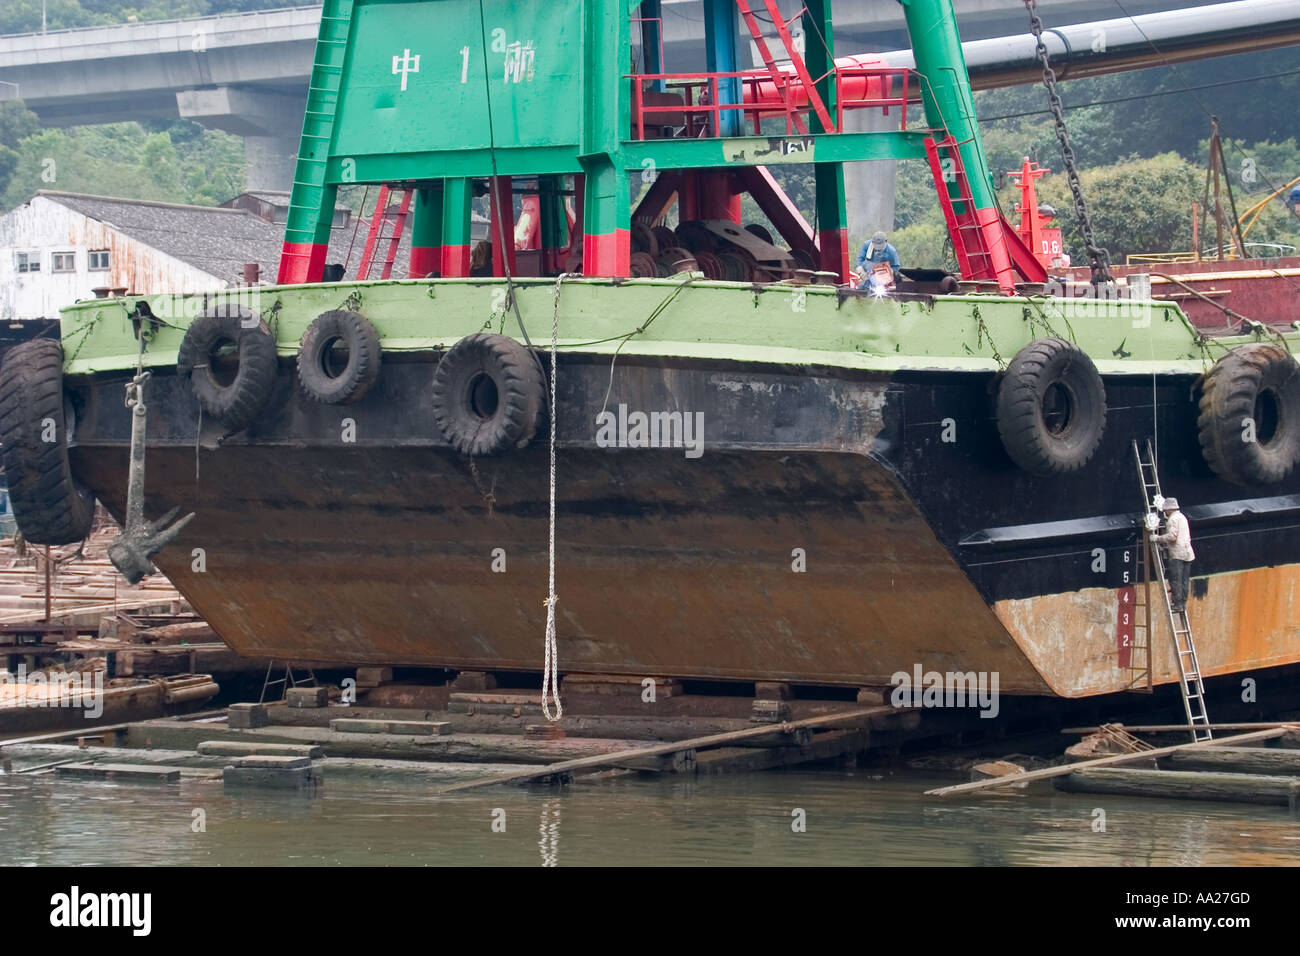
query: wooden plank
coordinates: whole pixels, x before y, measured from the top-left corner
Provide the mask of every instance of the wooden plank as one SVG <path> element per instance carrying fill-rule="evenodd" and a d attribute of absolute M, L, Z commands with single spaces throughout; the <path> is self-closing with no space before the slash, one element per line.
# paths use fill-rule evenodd
<path fill-rule="evenodd" d="M 659 756 L 687 749 L 697 750 L 730 744 L 754 737 L 769 735 L 775 730 L 790 732 L 800 729 L 827 726 L 841 726 L 846 721 L 855 720 L 868 721 L 872 718 L 896 712 L 891 706 L 880 706 L 865 709 L 807 718 L 778 725 L 768 725 L 613 753 L 557 762 L 533 770 L 511 773 L 483 780 L 467 781 L 439 789 L 436 793 L 443 794 L 490 785 L 521 782 L 558 774 L 568 774 L 578 770 L 589 770 L 612 766 L 631 758 Z"/>
<path fill-rule="evenodd" d="M 97 736 L 112 731 L 122 730 L 130 727 L 134 721 L 114 724 L 82 728 L 53 732 L 6 740 L 0 738 L 0 752 L 6 747 L 12 745 L 35 743 L 58 740 L 70 737 L 86 736 L 91 733 Z"/>
<path fill-rule="evenodd" d="M 1058 776 L 1079 770 L 1159 757 L 1164 755 L 1186 750 L 1196 750 L 1219 746 L 1241 744 L 1253 741 L 1273 739 L 1288 733 L 1298 725 L 1284 725 L 1233 737 L 1182 744 L 1133 753 L 1114 755 L 992 779 L 945 787 L 924 792 L 928 796 L 948 796 L 953 794 L 970 792 Z"/>
<path fill-rule="evenodd" d="M 1099 768 L 1074 772 L 1057 778 L 1053 784 L 1063 791 L 1144 797 L 1262 804 L 1294 807 L 1300 795 L 1300 781 L 1293 777 L 1251 774 Z"/>
<path fill-rule="evenodd" d="M 1273 721 L 1269 722 L 1258 722 L 1216 723 L 1209 725 L 1212 731 L 1229 730 L 1248 730 L 1267 729 L 1291 725 L 1300 729 L 1300 724 L 1284 721 Z M 1188 725 L 1184 724 L 1146 725 L 1131 726 L 1122 724 L 1118 725 L 1126 731 L 1135 733 L 1191 732 Z M 1100 731 L 1102 727 L 1077 727 L 1061 729 L 1060 733 L 1071 735 L 1090 735 Z"/>
<path fill-rule="evenodd" d="M 78 616 L 86 614 L 114 612 L 170 603 L 170 599 L 164 595 L 142 599 L 78 606 L 55 606 L 52 613 L 55 618 Z M 0 615 L 0 624 L 36 623 L 44 621 L 44 609 L 40 608 L 27 611 Z"/>

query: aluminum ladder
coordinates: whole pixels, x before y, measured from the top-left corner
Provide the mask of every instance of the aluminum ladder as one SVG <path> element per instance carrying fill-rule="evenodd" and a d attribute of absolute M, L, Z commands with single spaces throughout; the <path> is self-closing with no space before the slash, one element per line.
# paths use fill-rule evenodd
<path fill-rule="evenodd" d="M 1142 527 L 1162 591 L 1166 597 L 1166 605 L 1180 677 L 1183 702 L 1193 742 L 1212 739 L 1212 732 L 1206 708 L 1204 685 L 1194 640 L 1185 606 L 1181 612 L 1174 613 L 1168 590 L 1164 559 L 1154 539 L 1155 533 L 1146 526 L 1147 515 L 1160 514 L 1154 499 L 1162 497 L 1153 447 L 1149 439 L 1145 443 L 1145 459 L 1135 439 L 1132 444 L 1143 494 L 1144 507 Z"/>

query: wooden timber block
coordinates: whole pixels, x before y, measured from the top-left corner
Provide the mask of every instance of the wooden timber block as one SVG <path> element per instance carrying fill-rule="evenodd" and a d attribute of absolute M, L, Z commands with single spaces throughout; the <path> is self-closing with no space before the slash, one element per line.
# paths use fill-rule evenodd
<path fill-rule="evenodd" d="M 392 682 L 393 678 L 392 668 L 384 667 L 362 667 L 357 669 L 356 682 L 358 689 L 368 689 Z"/>
<path fill-rule="evenodd" d="M 269 726 L 269 716 L 265 705 L 256 703 L 236 703 L 229 705 L 227 713 L 227 726 L 233 729 L 252 729 Z"/>
<path fill-rule="evenodd" d="M 566 694 L 583 694 L 633 696 L 640 697 L 646 689 L 646 679 L 654 681 L 655 699 L 677 697 L 683 693 L 679 679 L 644 675 L 568 674 L 563 678 L 562 692 Z"/>
<path fill-rule="evenodd" d="M 152 765 L 141 765 L 110 763 L 70 763 L 56 767 L 56 773 L 66 775 L 129 779 L 145 782 L 174 782 L 180 779 L 180 768 Z"/>
<path fill-rule="evenodd" d="M 277 770 L 292 769 L 299 769 L 311 766 L 311 758 L 305 756 L 285 755 L 266 755 L 262 754 L 239 757 L 235 760 L 234 766 L 244 768 Z"/>
<path fill-rule="evenodd" d="M 525 726 L 525 738 L 532 739 L 551 740 L 562 739 L 568 736 L 558 724 L 548 723 L 546 724 L 531 724 Z"/>
<path fill-rule="evenodd" d="M 392 734 L 418 736 L 442 736 L 451 734 L 451 722 L 415 721 L 405 721 L 399 720 L 386 722 L 386 732 Z"/>
<path fill-rule="evenodd" d="M 783 701 L 771 700 L 754 700 L 752 704 L 751 722 L 758 723 L 779 723 L 790 719 L 791 713 L 789 705 Z"/>
<path fill-rule="evenodd" d="M 450 713 L 473 715 L 478 714 L 507 715 L 517 717 L 527 714 L 532 716 L 541 714 L 540 694 L 515 694 L 484 692 L 461 692 L 449 694 L 447 709 Z"/>
<path fill-rule="evenodd" d="M 763 700 L 789 700 L 793 696 L 790 684 L 786 682 L 777 682 L 757 681 L 755 685 L 754 697 Z"/>
<path fill-rule="evenodd" d="M 336 718 L 330 721 L 329 726 L 331 731 L 342 733 L 367 733 L 372 734 L 388 732 L 388 721 L 377 719 Z"/>
<path fill-rule="evenodd" d="M 1209 801 L 1253 803 L 1286 806 L 1294 812 L 1300 799 L 1300 780 L 1290 776 L 1163 770 L 1132 770 L 1121 768 L 1101 767 L 1076 771 L 1052 778 L 1055 788 L 1066 791 Z"/>
<path fill-rule="evenodd" d="M 885 700 L 884 694 L 881 691 L 861 686 L 858 690 L 856 699 L 857 703 L 876 706 L 883 705 Z"/>
<path fill-rule="evenodd" d="M 449 703 L 459 702 L 464 703 L 486 703 L 516 705 L 535 705 L 540 707 L 540 695 L 536 693 L 472 692 L 457 692 L 449 695 Z"/>
<path fill-rule="evenodd" d="M 316 759 L 323 756 L 323 750 L 320 746 L 314 745 L 228 741 L 205 741 L 197 744 L 196 751 L 201 756 L 243 757 L 259 755 L 274 756 L 295 756 Z"/>
<path fill-rule="evenodd" d="M 295 768 L 277 768 L 228 766 L 222 772 L 223 784 L 228 785 L 275 789 L 308 789 L 319 783 L 321 779 L 320 771 L 310 766 Z"/>
<path fill-rule="evenodd" d="M 99 746 L 113 746 L 116 740 L 116 731 L 108 730 L 76 737 L 76 743 L 79 748 L 84 749 L 92 744 Z"/>
<path fill-rule="evenodd" d="M 289 708 L 322 708 L 328 706 L 328 692 L 326 687 L 297 687 L 286 690 L 285 703 Z"/>
<path fill-rule="evenodd" d="M 486 691 L 496 689 L 496 678 L 487 672 L 477 671 L 460 671 L 452 682 L 452 687 L 459 691 Z"/>

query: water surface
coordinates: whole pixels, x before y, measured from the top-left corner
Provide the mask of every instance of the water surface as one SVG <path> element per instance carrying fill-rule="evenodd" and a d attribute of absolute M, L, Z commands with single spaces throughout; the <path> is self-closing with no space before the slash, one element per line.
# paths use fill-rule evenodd
<path fill-rule="evenodd" d="M 430 783 L 397 776 L 331 777 L 314 794 L 227 789 L 219 780 L 183 780 L 178 784 L 149 784 L 71 779 L 50 774 L 0 776 L 0 860 L 9 865 L 430 865 L 592 865 L 1120 865 L 1300 865 L 1300 819 L 1279 808 L 1065 794 L 1046 789 L 1027 794 L 937 799 L 920 796 L 926 788 L 962 781 L 960 776 L 906 771 L 818 770 L 690 779 L 633 777 L 587 781 L 563 790 L 494 788 L 441 797 L 430 795 Z M 206 831 L 194 833 L 195 810 L 202 809 Z M 1094 831 L 1097 809 L 1105 812 L 1105 832 Z"/>

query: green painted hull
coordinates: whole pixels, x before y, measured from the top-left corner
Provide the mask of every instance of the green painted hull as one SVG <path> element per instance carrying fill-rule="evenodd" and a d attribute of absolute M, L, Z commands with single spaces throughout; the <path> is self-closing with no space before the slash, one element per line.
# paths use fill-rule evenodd
<path fill-rule="evenodd" d="M 1150 375 L 1154 372 L 1204 372 L 1228 347 L 1257 340 L 1256 336 L 1204 340 L 1177 306 L 1169 303 L 962 295 L 894 299 L 848 293 L 826 286 L 801 287 L 673 279 L 577 279 L 564 282 L 559 293 L 557 348 L 564 352 L 682 357 L 892 371 L 915 369 L 998 371 L 1032 339 L 1054 335 L 1073 340 L 1088 353 L 1102 374 Z M 148 345 L 146 365 L 173 366 L 187 325 L 205 307 L 228 302 L 249 307 L 268 323 L 283 357 L 296 354 L 301 335 L 316 315 L 345 307 L 362 311 L 377 327 L 385 352 L 417 352 L 448 347 L 472 331 L 490 330 L 523 339 L 514 310 L 507 308 L 507 285 L 499 279 L 430 279 L 256 287 L 195 296 L 136 296 L 79 303 L 63 311 L 62 328 L 69 376 L 134 367 L 137 349 L 129 313 L 140 298 L 167 324 Z M 517 280 L 513 285 L 523 326 L 535 347 L 549 347 L 556 310 L 556 283 L 551 280 Z M 1291 348 L 1300 343 L 1300 332 L 1282 336 Z"/>

